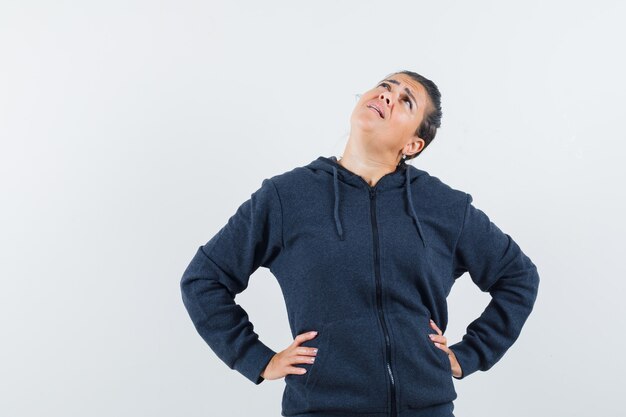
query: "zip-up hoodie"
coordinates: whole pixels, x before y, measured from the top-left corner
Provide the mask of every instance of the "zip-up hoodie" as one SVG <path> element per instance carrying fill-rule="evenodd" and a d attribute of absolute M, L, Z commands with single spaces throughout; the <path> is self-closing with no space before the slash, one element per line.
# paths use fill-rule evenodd
<path fill-rule="evenodd" d="M 308 371 L 303 375 L 287 374 L 282 401 L 282 416 L 337 417 L 360 415 L 371 417 L 453 417 L 453 401 L 457 396 L 452 378 L 463 379 L 479 370 L 486 371 L 499 361 L 518 337 L 536 299 L 539 282 L 537 268 L 514 241 L 473 204 L 471 195 L 444 184 L 440 179 L 409 164 L 401 164 L 371 187 L 363 178 L 337 163 L 337 158 L 321 156 L 309 164 L 263 180 L 261 185 L 206 245 L 200 246 L 181 278 L 182 299 L 199 334 L 224 363 L 258 385 L 264 380 L 260 375 L 276 352 L 261 341 L 244 309 L 233 299 L 248 286 L 250 275 L 260 266 L 268 268 L 278 281 L 285 300 L 292 337 L 308 331 L 318 330 L 317 336 L 301 345 L 319 348 L 314 364 L 295 363 Z M 462 340 L 450 346 L 463 371 L 460 378 L 453 376 L 447 353 L 436 347 L 428 335 L 437 333 L 428 323 L 431 318 L 445 334 L 448 318 L 446 298 L 456 280 L 466 272 L 480 289 L 493 297 L 481 315 L 469 324 Z"/>

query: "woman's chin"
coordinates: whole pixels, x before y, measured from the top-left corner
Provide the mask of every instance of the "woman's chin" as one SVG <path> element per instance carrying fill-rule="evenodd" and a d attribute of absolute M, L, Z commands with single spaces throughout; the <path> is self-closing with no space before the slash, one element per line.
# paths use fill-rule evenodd
<path fill-rule="evenodd" d="M 351 122 L 353 131 L 359 131 L 370 134 L 381 130 L 381 125 L 377 121 L 377 120 L 373 118 L 366 114 L 366 115 L 359 114 L 352 118 Z"/>

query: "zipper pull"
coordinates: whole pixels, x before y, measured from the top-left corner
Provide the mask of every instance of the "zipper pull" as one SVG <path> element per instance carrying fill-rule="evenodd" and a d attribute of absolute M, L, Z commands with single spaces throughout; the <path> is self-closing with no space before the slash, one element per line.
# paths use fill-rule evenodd
<path fill-rule="evenodd" d="M 374 197 L 374 190 L 370 188 L 369 192 L 370 194 L 370 199 L 373 199 Z"/>

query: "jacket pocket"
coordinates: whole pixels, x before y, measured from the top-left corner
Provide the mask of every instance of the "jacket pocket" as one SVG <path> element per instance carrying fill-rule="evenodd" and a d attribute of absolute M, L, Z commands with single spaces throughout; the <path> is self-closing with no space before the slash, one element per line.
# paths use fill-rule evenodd
<path fill-rule="evenodd" d="M 326 323 L 324 327 L 316 360 L 310 368 L 310 374 L 304 385 L 310 411 L 378 412 L 383 412 L 387 410 L 388 395 L 386 369 L 382 339 L 376 317 L 364 317 L 343 319 Z"/>
<path fill-rule="evenodd" d="M 447 354 L 435 345 L 428 335 L 437 333 L 430 325 L 428 317 L 417 315 L 412 317 L 405 314 L 391 315 L 393 339 L 395 355 L 395 367 L 398 383 L 399 402 L 401 408 L 421 408 L 452 401 L 457 397 L 453 382 L 451 364 Z"/>

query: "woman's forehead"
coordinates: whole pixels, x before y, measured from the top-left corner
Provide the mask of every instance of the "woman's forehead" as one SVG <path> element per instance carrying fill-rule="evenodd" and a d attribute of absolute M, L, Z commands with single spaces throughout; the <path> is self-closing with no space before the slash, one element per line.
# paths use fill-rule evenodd
<path fill-rule="evenodd" d="M 386 77 L 381 81 L 393 81 L 397 82 L 399 86 L 403 87 L 404 86 L 408 87 L 414 94 L 421 94 L 424 88 L 421 84 L 409 76 L 404 74 L 393 74 Z"/>

